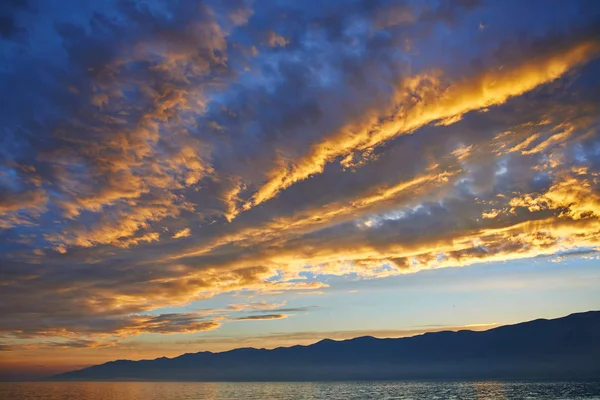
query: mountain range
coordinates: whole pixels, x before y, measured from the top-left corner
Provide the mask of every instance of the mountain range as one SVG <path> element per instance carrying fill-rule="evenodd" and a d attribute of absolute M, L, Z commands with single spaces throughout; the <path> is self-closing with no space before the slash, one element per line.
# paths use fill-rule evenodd
<path fill-rule="evenodd" d="M 173 358 L 161 358 L 140 361 L 120 360 L 54 376 L 48 379 L 61 381 L 126 380 L 171 381 L 290 381 L 402 379 L 570 379 L 575 378 L 600 379 L 600 311 L 589 311 L 555 319 L 542 319 L 499 327 L 485 331 L 448 331 L 429 333 L 406 338 L 382 339 L 367 336 L 341 341 L 326 339 L 311 345 L 271 349 L 241 348 L 218 353 L 207 352 L 189 353 Z"/>

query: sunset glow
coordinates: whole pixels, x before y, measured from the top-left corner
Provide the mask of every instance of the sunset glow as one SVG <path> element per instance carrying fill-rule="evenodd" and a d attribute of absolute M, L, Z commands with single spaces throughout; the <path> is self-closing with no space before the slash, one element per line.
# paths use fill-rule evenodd
<path fill-rule="evenodd" d="M 74 1 L 51 2 L 32 0 L 2 5 L 0 86 L 0 379 L 30 379 L 117 359 L 145 359 L 201 351 L 221 351 L 239 347 L 276 347 L 363 336 L 404 337 L 433 331 L 488 328 L 543 317 L 551 318 L 600 307 L 600 3 L 592 1 L 515 0 L 337 1 Z"/>

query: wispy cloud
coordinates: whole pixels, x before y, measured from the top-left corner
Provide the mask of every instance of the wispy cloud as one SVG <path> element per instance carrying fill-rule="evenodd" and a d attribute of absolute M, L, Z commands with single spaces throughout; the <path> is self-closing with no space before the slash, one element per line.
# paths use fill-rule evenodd
<path fill-rule="evenodd" d="M 289 316 L 285 314 L 264 314 L 262 315 L 254 315 L 239 317 L 234 318 L 231 320 L 238 321 L 252 321 L 271 320 L 287 318 Z"/>

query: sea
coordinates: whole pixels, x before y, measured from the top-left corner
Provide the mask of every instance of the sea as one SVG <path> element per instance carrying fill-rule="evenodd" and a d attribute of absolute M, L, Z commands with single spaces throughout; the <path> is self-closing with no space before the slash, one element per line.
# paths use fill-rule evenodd
<path fill-rule="evenodd" d="M 363 399 L 557 399 L 600 399 L 600 382 L 522 382 L 482 381 L 418 382 L 390 381 L 388 382 L 285 382 L 237 383 L 177 382 L 27 382 L 0 383 L 0 400 L 7 400 L 210 400 L 222 399 L 265 400 L 297 400 L 338 399 L 342 400 Z"/>

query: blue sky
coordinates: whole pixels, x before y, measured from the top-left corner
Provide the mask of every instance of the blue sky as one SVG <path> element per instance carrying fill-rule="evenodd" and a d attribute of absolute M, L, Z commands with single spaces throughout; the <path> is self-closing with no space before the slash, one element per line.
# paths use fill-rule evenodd
<path fill-rule="evenodd" d="M 0 7 L 0 286 L 0 369 L 47 372 L 119 358 L 146 358 L 192 351 L 305 344 L 327 337 L 342 339 L 366 334 L 395 337 L 442 329 L 475 329 L 599 308 L 598 272 L 600 240 L 600 145 L 599 128 L 600 7 L 596 1 L 389 0 L 289 1 L 74 1 L 10 0 Z"/>

